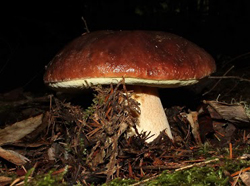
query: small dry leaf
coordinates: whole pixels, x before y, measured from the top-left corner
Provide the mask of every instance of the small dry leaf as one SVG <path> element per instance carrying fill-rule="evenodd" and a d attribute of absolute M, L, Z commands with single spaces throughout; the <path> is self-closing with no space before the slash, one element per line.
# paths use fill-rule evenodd
<path fill-rule="evenodd" d="M 10 184 L 12 182 L 12 178 L 11 177 L 1 176 L 0 177 L 0 185 L 2 186 Z"/>
<path fill-rule="evenodd" d="M 53 146 L 49 148 L 47 153 L 48 155 L 48 159 L 52 161 L 56 160 L 55 159 L 55 155 L 56 157 L 55 152 L 55 148 Z"/>
<path fill-rule="evenodd" d="M 156 157 L 154 160 L 153 165 L 156 166 L 160 165 L 164 165 L 164 163 L 161 159 Z"/>
<path fill-rule="evenodd" d="M 5 159 L 10 162 L 16 165 L 24 165 L 26 162 L 31 161 L 29 159 L 22 155 L 14 151 L 10 150 L 6 150 L 0 147 L 0 158 L 1 156 L 4 160 Z"/>
<path fill-rule="evenodd" d="M 191 113 L 187 114 L 187 119 L 189 122 L 192 128 L 192 133 L 195 139 L 197 144 L 202 144 L 200 136 L 199 128 L 198 119 L 198 113 L 196 112 L 189 112 Z"/>
<path fill-rule="evenodd" d="M 244 184 L 248 186 L 249 184 L 250 186 L 250 172 L 245 172 L 241 174 L 240 176 L 241 180 L 245 183 Z"/>
<path fill-rule="evenodd" d="M 4 144 L 16 142 L 18 140 L 19 140 L 24 137 L 28 134 L 35 130 L 42 122 L 43 114 L 40 114 L 40 115 L 23 120 L 15 123 L 10 126 L 6 127 L 5 128 L 0 130 L 0 145 L 4 145 Z"/>

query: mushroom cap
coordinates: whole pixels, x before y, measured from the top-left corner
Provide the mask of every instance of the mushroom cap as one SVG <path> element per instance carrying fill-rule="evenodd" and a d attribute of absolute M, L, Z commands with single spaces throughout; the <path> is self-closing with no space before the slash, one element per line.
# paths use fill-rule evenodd
<path fill-rule="evenodd" d="M 51 87 L 63 89 L 79 89 L 88 87 L 92 85 L 103 84 L 118 83 L 124 76 L 126 84 L 162 87 L 175 87 L 188 85 L 196 83 L 200 79 L 214 72 L 216 69 L 215 61 L 207 52 L 193 43 L 179 36 L 170 33 L 155 31 L 139 31 L 97 31 L 84 34 L 74 40 L 56 55 L 48 65 L 44 77 L 44 82 Z"/>

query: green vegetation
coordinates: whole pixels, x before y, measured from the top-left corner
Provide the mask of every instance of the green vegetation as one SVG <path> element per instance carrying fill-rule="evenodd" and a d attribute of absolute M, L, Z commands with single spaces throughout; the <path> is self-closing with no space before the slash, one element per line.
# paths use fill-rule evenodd
<path fill-rule="evenodd" d="M 117 178 L 108 183 L 103 184 L 102 186 L 126 186 L 134 183 L 137 181 L 130 179 L 123 179 Z"/>
<path fill-rule="evenodd" d="M 168 173 L 167 171 L 164 171 L 161 176 L 158 177 L 158 178 L 147 183 L 148 186 L 160 185 L 177 186 L 191 186 L 189 185 L 196 186 L 219 185 L 218 186 L 228 185 L 228 182 L 229 178 L 225 176 L 223 176 L 223 169 L 221 168 L 215 169 L 217 168 L 211 167 L 194 167 L 188 170 L 185 170 L 172 173 Z"/>
<path fill-rule="evenodd" d="M 226 172 L 230 174 L 248 167 L 250 166 L 250 160 L 239 160 L 221 159 L 219 162 L 208 164 L 202 167 L 194 167 L 185 170 L 173 172 L 168 171 L 164 171 L 161 175 L 154 179 L 143 183 L 143 185 L 152 186 L 164 185 L 169 186 L 191 186 L 189 185 L 196 186 L 224 186 L 229 185 L 229 176 L 225 174 Z M 135 181 L 130 179 L 115 179 L 107 184 L 103 184 L 103 186 L 116 186 L 121 185 L 126 186 L 135 183 Z M 239 183 L 242 180 L 238 180 Z"/>
<path fill-rule="evenodd" d="M 64 172 L 61 173 L 56 175 L 52 175 L 53 171 L 54 170 L 50 170 L 49 173 L 41 175 L 34 176 L 36 177 L 34 178 L 29 178 L 34 171 L 34 167 L 27 172 L 27 173 L 25 177 L 25 181 L 24 185 L 27 186 L 66 186 L 67 184 L 63 182 L 63 177 L 66 173 L 67 171 L 67 167 Z"/>

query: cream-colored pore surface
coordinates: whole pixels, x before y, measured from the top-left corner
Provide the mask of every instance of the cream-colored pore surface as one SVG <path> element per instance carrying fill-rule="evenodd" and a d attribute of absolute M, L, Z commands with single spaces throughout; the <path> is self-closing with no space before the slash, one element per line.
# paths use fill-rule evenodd
<path fill-rule="evenodd" d="M 63 81 L 57 82 L 49 83 L 49 86 L 55 88 L 75 89 L 77 88 L 81 89 L 82 88 L 88 88 L 94 85 L 111 84 L 111 83 L 116 84 L 122 80 L 122 78 L 90 78 L 86 79 L 79 79 Z M 130 78 L 125 78 L 125 83 L 129 85 L 133 85 L 150 86 L 166 88 L 178 87 L 183 86 L 191 85 L 197 83 L 198 81 L 194 79 L 186 80 L 150 80 L 146 79 Z"/>

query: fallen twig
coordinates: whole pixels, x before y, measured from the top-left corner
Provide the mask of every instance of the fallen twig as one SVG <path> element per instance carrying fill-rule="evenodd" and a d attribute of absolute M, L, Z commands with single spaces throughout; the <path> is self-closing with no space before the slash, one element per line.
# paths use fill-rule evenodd
<path fill-rule="evenodd" d="M 250 55 L 250 52 L 248 52 L 243 54 L 242 54 L 231 59 L 224 64 L 224 66 L 236 60 L 246 56 Z"/>
<path fill-rule="evenodd" d="M 40 97 L 27 99 L 23 100 L 15 101 L 6 102 L 0 101 L 0 106 L 3 107 L 12 106 L 10 107 L 15 107 L 30 103 L 37 102 L 45 102 L 49 100 L 51 96 L 52 95 L 46 96 L 48 95 Z"/>
<path fill-rule="evenodd" d="M 250 167 L 246 167 L 248 168 L 241 169 L 241 170 L 236 172 L 232 174 L 231 173 L 231 177 L 233 177 L 237 176 L 242 173 L 250 170 Z"/>
<path fill-rule="evenodd" d="M 186 166 L 175 170 L 175 172 L 188 169 L 196 166 L 200 166 L 211 163 L 218 161 L 219 161 L 219 158 L 214 159 L 203 162 L 197 163 Z"/>
<path fill-rule="evenodd" d="M 243 81 L 250 82 L 250 79 L 248 79 L 236 76 L 211 76 L 207 78 L 214 79 L 237 79 L 241 81 Z"/>
<path fill-rule="evenodd" d="M 228 158 L 232 159 L 233 158 L 233 154 L 232 143 L 229 143 L 229 147 L 230 157 Z"/>
<path fill-rule="evenodd" d="M 84 17 L 81 17 L 82 21 L 83 20 L 85 27 L 85 31 L 86 29 L 87 33 L 90 33 L 90 30 L 88 28 L 87 22 Z"/>
<path fill-rule="evenodd" d="M 222 79 L 220 78 L 214 85 L 211 89 L 204 93 L 203 96 L 209 93 L 219 84 Z M 223 75 L 222 77 L 226 76 L 226 74 L 228 74 L 234 67 L 235 66 L 231 66 Z M 209 79 L 211 77 L 210 75 Z"/>
<path fill-rule="evenodd" d="M 241 169 L 235 180 L 232 185 L 232 186 L 236 186 L 237 183 L 239 178 L 240 178 L 241 172 L 242 174 L 242 169 Z"/>

